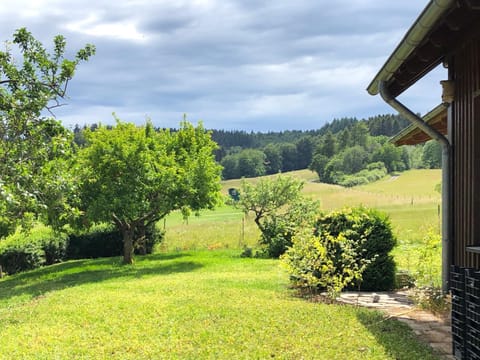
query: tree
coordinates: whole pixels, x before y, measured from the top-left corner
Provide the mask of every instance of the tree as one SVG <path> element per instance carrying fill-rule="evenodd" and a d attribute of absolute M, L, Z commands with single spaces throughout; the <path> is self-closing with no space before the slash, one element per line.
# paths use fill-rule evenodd
<path fill-rule="evenodd" d="M 315 171 L 318 175 L 320 182 L 328 182 L 325 175 L 325 168 L 329 161 L 329 158 L 324 155 L 320 153 L 316 153 L 313 157 L 312 161 L 309 167 L 310 170 Z"/>
<path fill-rule="evenodd" d="M 263 248 L 263 255 L 269 257 L 280 257 L 292 243 L 292 238 L 303 224 L 307 224 L 312 225 L 314 219 L 317 215 L 319 211 L 319 202 L 306 198 L 300 193 L 304 183 L 292 177 L 286 176 L 278 176 L 274 178 L 261 179 L 254 185 L 243 180 L 240 191 L 240 199 L 237 205 L 247 214 L 251 212 L 254 213 L 254 220 L 262 234 L 260 242 Z"/>
<path fill-rule="evenodd" d="M 402 157 L 403 149 L 396 146 L 389 142 L 385 142 L 380 148 L 375 151 L 372 157 L 373 161 L 380 161 L 384 163 L 386 168 L 389 173 L 395 171 L 401 171 L 405 170 L 407 166 L 405 165 L 404 161 L 404 157 Z"/>
<path fill-rule="evenodd" d="M 336 154 L 337 150 L 337 143 L 336 139 L 333 134 L 329 131 L 328 130 L 324 137 L 319 150 L 321 154 L 329 158 L 333 157 Z"/>
<path fill-rule="evenodd" d="M 299 169 L 298 164 L 298 155 L 297 148 L 294 144 L 290 143 L 283 143 L 279 145 L 279 147 L 281 152 L 282 160 L 282 172 L 286 172 Z"/>
<path fill-rule="evenodd" d="M 242 177 L 255 177 L 262 176 L 266 174 L 265 165 L 265 154 L 261 150 L 251 149 L 246 149 L 241 151 L 238 155 L 238 174 Z"/>
<path fill-rule="evenodd" d="M 102 126 L 93 132 L 86 130 L 85 135 L 88 145 L 79 151 L 79 160 L 77 168 L 81 188 L 82 208 L 88 221 L 93 222 L 111 222 L 121 231 L 123 238 L 123 261 L 129 264 L 133 262 L 134 247 L 142 241 L 141 235 L 135 239 L 134 234 L 142 234 L 147 227 L 161 219 L 174 210 L 197 211 L 201 209 L 214 207 L 219 198 L 220 180 L 220 168 L 215 162 L 213 154 L 216 145 L 201 125 L 194 127 L 186 121 L 182 122 L 179 130 L 174 132 L 167 130 L 155 131 L 151 123 L 139 128 L 133 124 L 124 123 L 117 119 L 117 124 L 109 130 Z"/>
<path fill-rule="evenodd" d="M 297 168 L 302 169 L 306 169 L 312 161 L 313 152 L 314 148 L 314 142 L 312 136 L 305 136 L 296 142 L 297 154 L 298 159 L 297 162 Z"/>
<path fill-rule="evenodd" d="M 367 145 L 368 140 L 369 136 L 369 130 L 367 125 L 363 122 L 357 122 L 353 127 L 352 125 L 350 136 L 351 136 L 352 146 L 358 145 L 365 148 Z"/>
<path fill-rule="evenodd" d="M 287 176 L 278 176 L 273 179 L 264 178 L 259 180 L 255 185 L 253 185 L 244 180 L 241 185 L 240 194 L 240 200 L 237 205 L 247 214 L 251 212 L 254 214 L 254 220 L 261 232 L 264 232 L 264 220 L 266 217 L 288 211 L 287 205 L 293 203 L 302 196 L 300 192 L 303 187 L 303 183 L 297 179 Z"/>
<path fill-rule="evenodd" d="M 280 150 L 278 146 L 274 144 L 268 144 L 263 150 L 265 154 L 266 160 L 266 173 L 269 174 L 275 174 L 281 171 L 282 165 L 282 156 Z"/>
<path fill-rule="evenodd" d="M 430 140 L 425 144 L 423 148 L 422 161 L 424 167 L 428 169 L 441 168 L 442 166 L 442 151 L 440 143 L 434 140 Z"/>
<path fill-rule="evenodd" d="M 24 27 L 14 33 L 12 43 L 7 43 L 6 51 L 0 51 L 0 199 L 1 218 L 4 222 L 2 228 L 7 232 L 13 229 L 18 221 L 33 217 L 42 212 L 56 201 L 64 201 L 58 183 L 62 181 L 62 175 L 58 173 L 62 166 L 51 166 L 47 164 L 69 153 L 72 135 L 59 122 L 51 117 L 42 116 L 42 110 L 52 114 L 53 109 L 63 105 L 62 101 L 66 96 L 67 87 L 74 74 L 78 64 L 82 61 L 87 61 L 95 52 L 93 45 L 87 45 L 76 53 L 74 59 L 65 59 L 66 39 L 60 35 L 53 38 L 53 53 L 48 53 L 43 45 L 37 40 Z M 18 64 L 11 48 L 12 44 L 18 46 L 23 63 Z M 56 204 L 61 207 L 65 204 Z"/>
<path fill-rule="evenodd" d="M 241 177 L 238 172 L 238 158 L 237 154 L 232 154 L 224 157 L 221 162 L 221 166 L 223 167 L 222 174 L 223 179 L 227 180 L 229 179 L 233 179 Z"/>

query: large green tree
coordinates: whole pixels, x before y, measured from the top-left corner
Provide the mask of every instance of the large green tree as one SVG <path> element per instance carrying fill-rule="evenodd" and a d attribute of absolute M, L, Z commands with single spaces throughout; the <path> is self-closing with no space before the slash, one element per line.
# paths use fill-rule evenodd
<path fill-rule="evenodd" d="M 215 163 L 213 151 L 217 146 L 201 125 L 195 127 L 186 121 L 182 122 L 180 128 L 176 131 L 165 130 L 155 131 L 150 122 L 140 128 L 132 124 L 124 123 L 117 119 L 117 125 L 109 129 L 101 125 L 96 131 L 85 131 L 87 146 L 80 150 L 77 172 L 81 186 L 82 206 L 86 219 L 90 222 L 111 222 L 122 232 L 124 248 L 124 263 L 132 263 L 135 244 L 142 240 L 141 235 L 146 228 L 164 217 L 172 211 L 180 209 L 197 211 L 203 208 L 212 208 L 219 200 L 220 176 L 220 167 Z"/>
<path fill-rule="evenodd" d="M 33 217 L 47 209 L 64 208 L 62 191 L 65 185 L 62 177 L 63 163 L 53 166 L 51 162 L 66 155 L 70 148 L 70 135 L 57 120 L 53 118 L 53 108 L 64 105 L 62 100 L 66 97 L 68 83 L 73 77 L 78 64 L 89 59 L 95 52 L 93 45 L 87 45 L 76 53 L 73 59 L 65 58 L 66 40 L 61 34 L 53 38 L 53 49 L 51 53 L 23 27 L 14 33 L 12 42 L 7 42 L 4 51 L 0 51 L 0 211 L 1 235 L 5 235 L 14 228 L 18 221 Z M 55 215 L 50 219 L 59 219 Z"/>

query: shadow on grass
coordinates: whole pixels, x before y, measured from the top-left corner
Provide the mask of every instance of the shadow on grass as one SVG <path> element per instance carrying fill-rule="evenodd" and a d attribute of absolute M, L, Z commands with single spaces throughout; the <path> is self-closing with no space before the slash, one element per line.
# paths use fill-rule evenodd
<path fill-rule="evenodd" d="M 433 352 L 429 346 L 419 340 L 409 326 L 395 319 L 387 318 L 382 313 L 369 310 L 366 310 L 357 312 L 357 317 L 363 325 L 375 338 L 379 344 L 381 344 L 391 357 L 398 360 L 409 360 L 414 359 L 431 360 L 440 359 Z"/>
<path fill-rule="evenodd" d="M 46 267 L 8 277 L 0 282 L 0 301 L 19 296 L 26 296 L 32 298 L 39 296 L 48 292 L 90 283 L 96 283 L 113 279 L 123 278 L 126 280 L 158 275 L 165 275 L 195 271 L 204 266 L 200 263 L 186 260 L 189 254 L 180 253 L 178 254 L 158 254 L 136 257 L 134 265 L 124 265 L 118 257 L 110 258 L 75 260 Z"/>

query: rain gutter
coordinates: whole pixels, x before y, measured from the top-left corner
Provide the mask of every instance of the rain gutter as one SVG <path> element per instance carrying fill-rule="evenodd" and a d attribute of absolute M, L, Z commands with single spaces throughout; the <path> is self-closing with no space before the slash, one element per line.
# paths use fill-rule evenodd
<path fill-rule="evenodd" d="M 452 264 L 452 249 L 450 241 L 453 234 L 453 226 L 451 214 L 451 186 L 452 182 L 451 175 L 451 160 L 452 148 L 449 139 L 432 127 L 421 118 L 391 95 L 386 85 L 386 81 L 380 81 L 378 87 L 379 92 L 384 100 L 404 117 L 419 128 L 433 139 L 439 142 L 442 147 L 442 291 L 447 292 L 449 288 L 449 265 Z"/>

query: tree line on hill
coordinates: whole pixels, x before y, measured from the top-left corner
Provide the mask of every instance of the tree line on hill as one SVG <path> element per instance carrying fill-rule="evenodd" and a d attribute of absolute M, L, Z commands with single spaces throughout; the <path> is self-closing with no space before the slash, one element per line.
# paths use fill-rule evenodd
<path fill-rule="evenodd" d="M 265 133 L 238 131 L 212 130 L 212 138 L 219 146 L 216 152 L 216 159 L 223 167 L 223 179 L 231 179 L 245 177 L 254 177 L 308 168 L 316 172 L 322 182 L 352 186 L 372 181 L 382 177 L 389 173 L 416 168 L 441 168 L 441 148 L 436 142 L 428 142 L 424 145 L 396 147 L 389 142 L 389 138 L 408 125 L 408 121 L 397 115 L 379 115 L 366 119 L 346 118 L 336 119 L 317 130 L 269 132 Z"/>
<path fill-rule="evenodd" d="M 367 119 L 347 118 L 336 119 L 316 130 L 291 130 L 265 133 L 236 130 L 210 130 L 212 139 L 218 144 L 215 154 L 216 161 L 222 165 L 222 178 L 226 180 L 231 179 L 255 177 L 308 168 L 317 173 L 321 182 L 351 186 L 367 183 L 382 178 L 387 174 L 414 168 L 441 168 L 441 148 L 436 142 L 431 141 L 421 145 L 396 147 L 388 139 L 410 123 L 399 115 L 388 114 L 374 116 Z M 73 130 L 75 143 L 81 146 L 85 144 L 84 133 L 86 129 L 93 131 L 98 128 L 98 123 L 81 127 L 77 124 Z"/>

